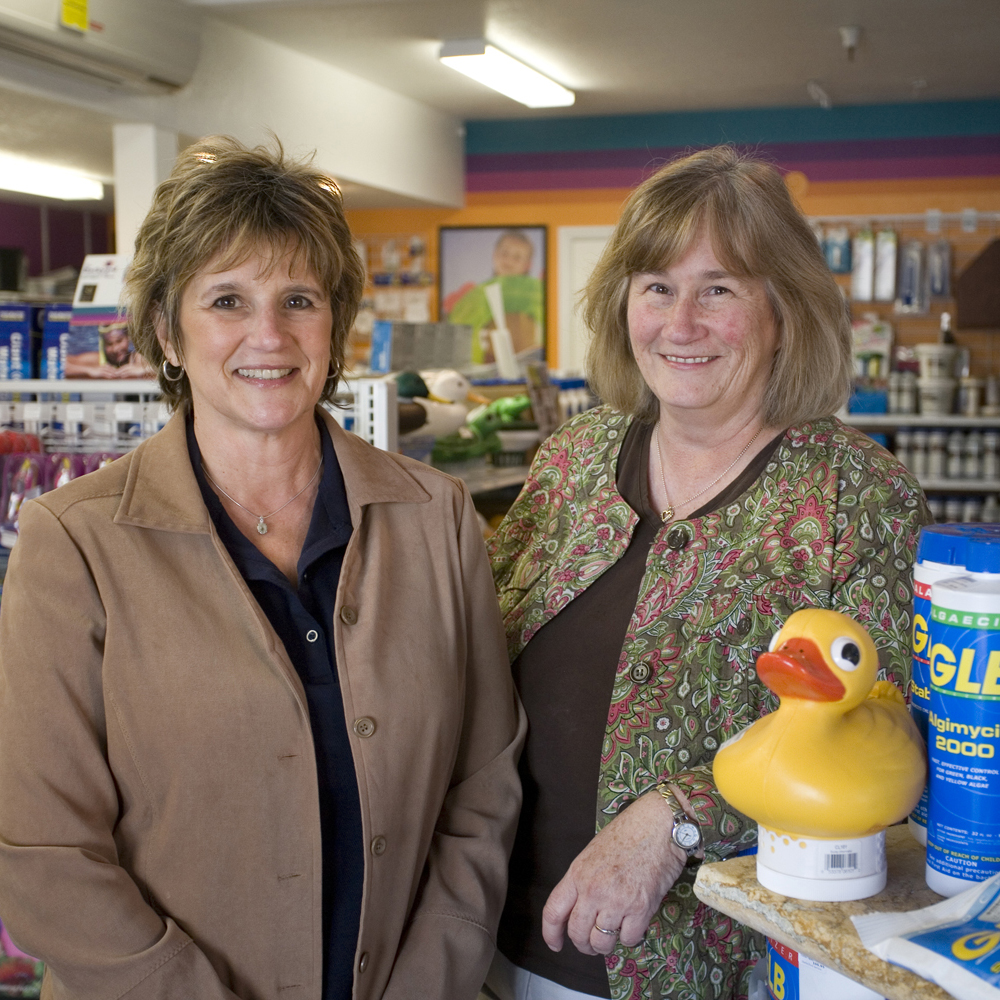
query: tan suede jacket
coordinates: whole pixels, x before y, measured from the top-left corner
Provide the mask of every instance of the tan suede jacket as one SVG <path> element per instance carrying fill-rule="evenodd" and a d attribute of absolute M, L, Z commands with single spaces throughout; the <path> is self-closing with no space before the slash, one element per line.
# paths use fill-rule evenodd
<path fill-rule="evenodd" d="M 283 646 L 233 564 L 213 527 L 190 465 L 182 416 L 176 415 L 165 429 L 118 462 L 26 505 L 4 588 L 0 626 L 0 916 L 20 947 L 48 963 L 43 995 L 54 1000 L 216 1000 L 320 1000 L 322 956 L 320 825 L 313 745 L 304 690 Z M 473 1000 L 488 968 L 506 885 L 506 865 L 521 796 L 515 765 L 526 726 L 513 693 L 496 599 L 474 508 L 462 484 L 421 464 L 377 451 L 327 418 L 346 486 L 354 530 L 343 561 L 334 626 L 337 665 L 360 793 L 366 858 L 354 995 L 357 1000 Z"/>

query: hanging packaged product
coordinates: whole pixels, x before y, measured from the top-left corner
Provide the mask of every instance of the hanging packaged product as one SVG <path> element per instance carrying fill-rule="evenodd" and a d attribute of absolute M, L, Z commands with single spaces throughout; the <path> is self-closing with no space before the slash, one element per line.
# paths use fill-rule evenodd
<path fill-rule="evenodd" d="M 897 235 L 894 231 L 887 229 L 879 232 L 875 239 L 874 290 L 874 300 L 881 302 L 890 302 L 894 300 L 896 291 L 897 251 L 898 242 Z"/>
<path fill-rule="evenodd" d="M 929 643 L 930 702 L 928 720 L 929 786 L 928 790 L 926 882 L 931 889 L 943 895 L 952 896 L 1000 871 L 1000 686 L 1000 531 L 969 525 L 963 557 L 968 574 L 938 580 L 931 585 L 931 613 Z"/>
<path fill-rule="evenodd" d="M 901 314 L 921 314 L 926 312 L 926 298 L 924 292 L 925 264 L 925 246 L 921 241 L 911 240 L 903 245 L 900 256 L 899 276 L 895 312 Z"/>
<path fill-rule="evenodd" d="M 855 235 L 852 242 L 851 293 L 852 300 L 865 302 L 872 301 L 874 293 L 874 235 L 870 229 L 865 229 Z"/>
<path fill-rule="evenodd" d="M 851 243 L 848 229 L 844 226 L 828 228 L 823 245 L 827 265 L 832 273 L 851 273 Z"/>
<path fill-rule="evenodd" d="M 882 1000 L 881 995 L 826 966 L 767 937 L 768 996 L 773 1000 Z"/>
<path fill-rule="evenodd" d="M 0 380 L 19 379 L 29 379 L 33 377 L 33 307 L 25 304 L 5 304 L 0 304 Z"/>
<path fill-rule="evenodd" d="M 951 293 L 950 286 L 951 256 L 951 244 L 947 241 L 941 240 L 930 244 L 927 249 L 927 286 L 930 297 L 935 298 L 949 298 Z"/>

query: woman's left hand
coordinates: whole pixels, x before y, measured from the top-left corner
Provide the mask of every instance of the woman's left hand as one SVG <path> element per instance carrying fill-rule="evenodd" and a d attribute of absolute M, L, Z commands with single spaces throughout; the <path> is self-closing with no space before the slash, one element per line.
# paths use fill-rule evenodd
<path fill-rule="evenodd" d="M 671 841 L 672 815 L 670 807 L 660 795 L 653 791 L 641 796 L 598 833 L 583 851 L 575 858 L 566 874 L 552 891 L 544 907 L 542 934 L 547 945 L 554 951 L 561 950 L 566 933 L 580 952 L 588 955 L 610 954 L 619 939 L 627 946 L 637 944 L 642 938 L 655 912 L 684 867 L 688 857 Z M 600 931 L 596 927 L 618 931 L 617 936 Z"/>

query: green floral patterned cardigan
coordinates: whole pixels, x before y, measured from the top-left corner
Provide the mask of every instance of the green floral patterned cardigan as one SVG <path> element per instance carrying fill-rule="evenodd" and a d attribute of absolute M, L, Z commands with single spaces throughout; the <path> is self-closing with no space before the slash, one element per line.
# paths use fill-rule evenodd
<path fill-rule="evenodd" d="M 931 521 L 919 486 L 891 455 L 865 435 L 830 418 L 789 429 L 759 478 L 739 500 L 706 516 L 665 524 L 653 543 L 617 670 L 604 741 L 597 799 L 597 830 L 666 774 L 688 793 L 706 835 L 706 860 L 721 860 L 754 843 L 757 826 L 722 800 L 711 779 L 711 762 L 718 745 L 775 706 L 753 664 L 791 611 L 808 606 L 837 608 L 866 625 L 880 653 L 880 674 L 904 688 L 908 680 L 912 566 L 919 527 Z M 616 489 L 616 461 L 631 419 L 601 406 L 572 419 L 540 448 L 522 492 L 489 544 L 512 662 L 534 634 L 624 554 L 638 518 Z M 692 891 L 694 871 L 688 868 L 662 903 L 642 943 L 633 948 L 621 946 L 607 959 L 612 998 L 690 1000 L 745 995 L 748 973 L 763 944 L 758 935 L 698 901 Z"/>

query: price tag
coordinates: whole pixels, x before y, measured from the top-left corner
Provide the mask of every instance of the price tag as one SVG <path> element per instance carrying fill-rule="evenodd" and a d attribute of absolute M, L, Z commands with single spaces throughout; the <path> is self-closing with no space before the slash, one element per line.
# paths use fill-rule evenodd
<path fill-rule="evenodd" d="M 66 405 L 66 419 L 70 422 L 78 422 L 82 423 L 84 419 L 85 413 L 84 405 L 79 403 L 72 403 Z"/>
<path fill-rule="evenodd" d="M 135 409 L 134 404 L 128 403 L 116 403 L 114 406 L 114 417 L 116 422 L 128 422 L 135 419 Z"/>
<path fill-rule="evenodd" d="M 24 404 L 23 413 L 23 420 L 28 421 L 37 422 L 41 420 L 42 416 L 42 409 L 41 404 L 37 403 L 28 403 Z"/>

